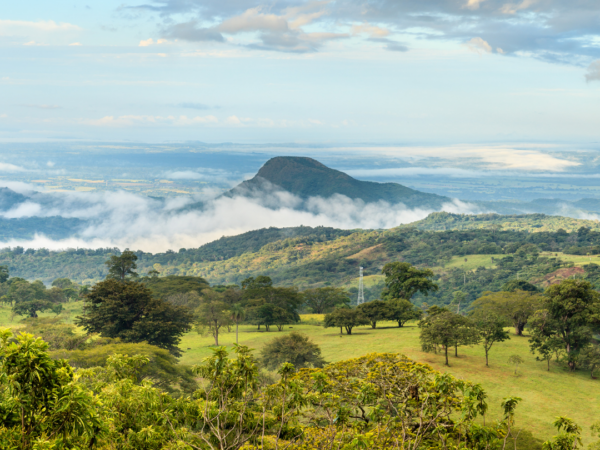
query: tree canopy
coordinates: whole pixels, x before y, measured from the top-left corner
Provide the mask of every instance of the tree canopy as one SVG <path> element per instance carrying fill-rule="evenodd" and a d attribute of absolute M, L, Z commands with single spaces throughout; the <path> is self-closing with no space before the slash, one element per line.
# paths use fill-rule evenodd
<path fill-rule="evenodd" d="M 261 362 L 268 369 L 273 370 L 285 363 L 291 363 L 297 369 L 313 367 L 318 368 L 323 367 L 326 363 L 321 354 L 321 350 L 318 345 L 311 341 L 307 335 L 294 331 L 286 335 L 275 338 L 266 344 L 261 353 Z"/>
<path fill-rule="evenodd" d="M 181 336 L 191 328 L 193 316 L 187 308 L 174 305 L 161 299 L 154 298 L 151 291 L 141 283 L 130 281 L 119 281 L 115 279 L 108 279 L 94 285 L 84 299 L 83 315 L 77 318 L 77 324 L 83 327 L 88 333 L 99 333 L 103 336 L 114 338 L 119 338 L 124 342 L 146 342 L 168 350 L 177 357 L 182 353 L 177 346 Z"/>
<path fill-rule="evenodd" d="M 387 289 L 386 296 L 393 298 L 403 298 L 409 300 L 418 292 L 426 296 L 428 295 L 429 291 L 438 291 L 438 285 L 431 280 L 435 274 L 429 269 L 419 269 L 408 263 L 404 262 L 392 262 L 384 265 L 382 271 L 385 276 L 385 281 Z"/>

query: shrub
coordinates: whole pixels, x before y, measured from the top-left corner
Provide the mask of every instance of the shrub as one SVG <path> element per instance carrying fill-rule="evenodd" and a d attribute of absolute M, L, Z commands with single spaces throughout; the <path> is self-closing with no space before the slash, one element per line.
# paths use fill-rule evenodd
<path fill-rule="evenodd" d="M 291 332 L 290 334 L 276 338 L 269 342 L 263 349 L 261 355 L 262 364 L 269 369 L 273 370 L 285 363 L 291 363 L 298 369 L 302 368 L 315 367 L 320 368 L 327 364 L 321 355 L 321 350 L 318 345 L 310 341 L 307 335 L 297 332 Z"/>

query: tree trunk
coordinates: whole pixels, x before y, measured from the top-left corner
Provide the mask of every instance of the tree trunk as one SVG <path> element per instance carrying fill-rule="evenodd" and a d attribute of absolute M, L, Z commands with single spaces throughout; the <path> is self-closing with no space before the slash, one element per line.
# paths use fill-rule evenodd
<path fill-rule="evenodd" d="M 340 326 L 340 335 L 344 334 L 343 333 L 343 328 L 344 327 Z"/>
<path fill-rule="evenodd" d="M 488 350 L 489 349 L 485 348 L 486 363 L 486 367 L 489 367 L 488 356 Z"/>
<path fill-rule="evenodd" d="M 216 326 L 214 332 L 215 342 L 215 346 L 218 346 L 219 345 L 218 338 L 218 333 L 219 331 L 217 327 Z"/>
<path fill-rule="evenodd" d="M 525 324 L 518 323 L 516 324 L 515 325 L 515 334 L 518 336 L 523 336 L 523 331 Z"/>
<path fill-rule="evenodd" d="M 239 344 L 238 339 L 238 327 L 239 323 L 237 321 L 236 324 L 236 344 Z"/>
<path fill-rule="evenodd" d="M 351 335 L 352 333 L 352 328 L 353 327 L 349 326 L 344 327 L 346 328 L 346 331 L 348 335 Z"/>
<path fill-rule="evenodd" d="M 398 327 L 403 327 L 403 323 L 400 321 L 398 321 Z"/>
<path fill-rule="evenodd" d="M 455 357 L 459 357 L 458 356 L 457 350 L 458 346 L 459 345 L 455 344 Z"/>
<path fill-rule="evenodd" d="M 445 348 L 445 360 L 446 360 L 445 362 L 446 366 L 449 366 L 448 353 L 448 346 L 443 347 Z"/>
<path fill-rule="evenodd" d="M 270 325 L 265 324 L 265 329 L 268 333 L 270 330 Z"/>
<path fill-rule="evenodd" d="M 551 357 L 547 359 L 547 370 L 549 373 L 550 369 L 550 363 Z"/>
<path fill-rule="evenodd" d="M 376 329 L 376 326 L 377 322 L 373 321 L 371 323 L 372 329 Z"/>

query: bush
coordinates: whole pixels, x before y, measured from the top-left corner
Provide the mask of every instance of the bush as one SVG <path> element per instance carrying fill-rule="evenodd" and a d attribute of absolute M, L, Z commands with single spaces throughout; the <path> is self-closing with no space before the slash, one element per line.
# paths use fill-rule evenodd
<path fill-rule="evenodd" d="M 288 335 L 278 337 L 269 342 L 263 349 L 261 355 L 261 360 L 264 366 L 271 370 L 275 369 L 284 363 L 292 363 L 296 369 L 312 367 L 320 368 L 327 364 L 321 355 L 321 350 L 318 345 L 310 341 L 307 335 L 297 332 L 292 332 Z"/>

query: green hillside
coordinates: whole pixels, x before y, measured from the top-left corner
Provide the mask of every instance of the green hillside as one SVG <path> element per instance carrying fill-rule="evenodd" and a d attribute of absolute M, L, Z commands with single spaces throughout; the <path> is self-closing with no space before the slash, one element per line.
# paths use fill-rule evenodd
<path fill-rule="evenodd" d="M 339 193 L 352 199 L 360 199 L 366 202 L 376 202 L 381 200 L 394 204 L 402 202 L 409 207 L 419 207 L 438 208 L 452 199 L 446 197 L 417 191 L 396 183 L 381 183 L 362 181 L 355 179 L 345 173 L 327 167 L 314 159 L 305 157 L 275 157 L 266 162 L 255 177 L 242 183 L 227 194 L 231 196 L 259 192 L 265 188 L 265 181 L 302 198 L 315 197 L 327 198 Z"/>
<path fill-rule="evenodd" d="M 460 214 L 455 214 L 444 212 L 433 212 L 424 219 L 405 226 L 414 227 L 420 230 L 427 231 L 464 230 L 480 229 L 509 230 L 535 232 L 555 232 L 562 229 L 571 232 L 577 231 L 581 227 L 586 227 L 595 230 L 600 230 L 600 220 L 586 220 L 560 216 L 551 216 L 543 214 L 504 215 L 493 213 L 476 215 Z"/>
<path fill-rule="evenodd" d="M 384 286 L 380 275 L 382 266 L 389 261 L 405 261 L 418 266 L 433 268 L 440 289 L 428 298 L 414 297 L 417 303 L 449 304 L 454 291 L 463 290 L 471 302 L 486 290 L 499 290 L 505 282 L 517 278 L 544 285 L 553 280 L 575 275 L 586 278 L 600 286 L 599 274 L 593 264 L 600 252 L 600 231 L 594 222 L 536 215 L 511 217 L 435 214 L 420 223 L 388 230 L 338 230 L 320 227 L 274 228 L 259 230 L 233 237 L 225 237 L 197 249 L 184 249 L 157 254 L 138 252 L 138 270 L 142 275 L 153 269 L 163 276 L 173 275 L 200 276 L 212 284 L 238 284 L 248 276 L 269 275 L 277 285 L 292 285 L 302 288 L 325 286 L 343 286 L 355 292 L 359 267 L 363 267 L 368 280 L 365 294 L 367 299 L 377 298 Z M 0 255 L 0 264 L 8 265 L 12 275 L 51 283 L 55 278 L 68 277 L 80 282 L 92 283 L 105 277 L 106 271 L 104 263 L 117 249 L 86 250 L 82 249 L 53 252 L 43 251 L 19 253 L 15 250 L 5 249 Z M 458 225 L 459 230 L 423 231 L 417 228 L 443 222 Z M 575 265 L 579 268 L 574 272 L 560 272 Z M 502 229 L 502 223 L 512 224 Z"/>

